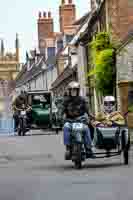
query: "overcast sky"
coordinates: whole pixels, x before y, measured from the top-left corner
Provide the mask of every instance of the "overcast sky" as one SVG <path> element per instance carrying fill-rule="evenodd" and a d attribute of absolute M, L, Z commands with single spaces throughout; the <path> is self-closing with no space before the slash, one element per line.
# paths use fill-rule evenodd
<path fill-rule="evenodd" d="M 25 54 L 26 50 L 29 50 L 37 46 L 37 24 L 38 12 L 41 11 L 51 11 L 53 16 L 54 16 L 55 26 L 55 31 L 59 31 L 58 27 L 58 10 L 61 0 L 5 0 L 1 2 L 0 11 L 0 38 L 3 38 L 5 42 L 6 49 L 11 50 L 9 49 L 13 49 L 14 52 L 14 42 L 16 34 L 16 31 L 19 35 L 20 41 L 20 50 L 21 62 L 24 62 L 25 58 Z M 77 18 L 78 18 L 85 14 L 89 9 L 89 1 L 91 0 L 72 0 L 76 3 L 77 7 Z"/>

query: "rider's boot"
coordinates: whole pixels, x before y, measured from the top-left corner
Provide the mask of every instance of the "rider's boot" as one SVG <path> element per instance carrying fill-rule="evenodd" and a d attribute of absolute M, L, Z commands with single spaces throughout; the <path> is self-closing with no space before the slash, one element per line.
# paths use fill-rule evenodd
<path fill-rule="evenodd" d="M 71 152 L 71 146 L 70 145 L 66 145 L 65 160 L 71 160 L 71 155 L 72 157 Z"/>
<path fill-rule="evenodd" d="M 86 154 L 86 158 L 95 158 L 96 157 L 91 147 L 89 146 L 91 145 L 85 145 Z"/>

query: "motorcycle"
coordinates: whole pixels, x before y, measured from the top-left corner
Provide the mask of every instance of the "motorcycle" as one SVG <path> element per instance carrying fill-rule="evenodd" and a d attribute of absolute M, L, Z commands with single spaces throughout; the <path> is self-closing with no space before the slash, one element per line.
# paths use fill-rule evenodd
<path fill-rule="evenodd" d="M 84 116 L 82 116 L 75 120 L 71 121 L 68 121 L 71 123 L 72 131 L 71 129 L 70 139 L 71 143 L 71 147 L 70 154 L 71 152 L 71 157 L 72 163 L 73 161 L 76 169 L 80 169 L 82 166 L 82 162 L 85 161 L 86 157 L 86 154 L 84 142 L 84 128 L 86 125 L 86 120 Z M 64 159 L 69 160 L 71 159 L 66 157 L 66 158 Z"/>
<path fill-rule="evenodd" d="M 17 109 L 21 112 L 19 114 L 19 119 L 18 132 L 18 136 L 25 136 L 26 132 L 29 130 L 27 120 L 28 122 L 27 113 L 31 108 L 30 107 L 26 108 L 26 107 L 23 103 L 22 108 L 23 109 Z"/>

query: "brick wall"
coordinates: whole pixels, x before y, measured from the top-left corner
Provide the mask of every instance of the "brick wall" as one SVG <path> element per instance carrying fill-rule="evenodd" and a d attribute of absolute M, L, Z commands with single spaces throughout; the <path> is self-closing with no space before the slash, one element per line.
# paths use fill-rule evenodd
<path fill-rule="evenodd" d="M 132 0 L 106 0 L 106 4 L 108 5 L 109 23 L 111 25 L 112 29 L 113 36 L 117 39 L 121 39 L 125 38 L 125 37 L 127 33 L 133 26 L 133 4 Z"/>
<path fill-rule="evenodd" d="M 68 0 L 68 4 L 65 3 L 65 2 L 59 7 L 60 23 L 60 32 L 62 32 L 66 33 L 67 32 L 66 28 L 67 30 L 67 26 L 71 26 L 74 22 L 76 19 L 76 8 L 72 1 L 73 0 Z"/>
<path fill-rule="evenodd" d="M 48 17 L 47 15 L 44 11 L 43 15 L 40 11 L 39 13 L 38 24 L 38 41 L 40 49 L 43 48 L 41 49 L 45 48 L 46 45 L 45 40 L 46 38 L 53 37 L 54 33 L 53 17 L 52 19 L 51 14 L 52 13 L 48 12 Z"/>

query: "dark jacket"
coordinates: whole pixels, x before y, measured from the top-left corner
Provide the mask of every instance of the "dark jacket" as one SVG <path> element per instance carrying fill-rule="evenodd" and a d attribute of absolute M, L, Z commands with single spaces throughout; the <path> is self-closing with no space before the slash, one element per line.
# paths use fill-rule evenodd
<path fill-rule="evenodd" d="M 73 119 L 83 115 L 86 113 L 89 114 L 89 111 L 87 101 L 85 100 L 86 99 L 80 96 L 73 97 L 69 96 L 71 97 L 64 97 L 63 107 L 64 109 L 63 111 L 66 116 L 66 118 Z"/>
<path fill-rule="evenodd" d="M 21 95 L 17 97 L 13 103 L 13 107 L 14 106 L 17 108 L 21 109 L 23 104 L 28 105 L 28 99 L 26 95 Z"/>

